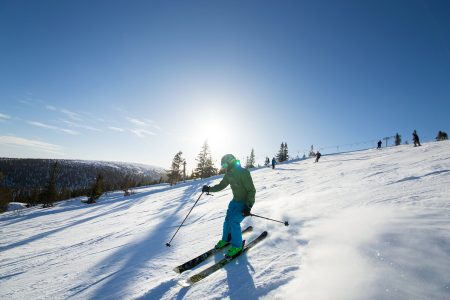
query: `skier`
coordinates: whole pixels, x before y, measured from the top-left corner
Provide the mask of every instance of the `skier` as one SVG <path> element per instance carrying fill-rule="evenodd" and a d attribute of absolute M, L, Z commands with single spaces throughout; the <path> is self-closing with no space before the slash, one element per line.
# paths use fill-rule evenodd
<path fill-rule="evenodd" d="M 220 183 L 212 187 L 205 185 L 203 186 L 202 191 L 207 193 L 212 192 L 217 192 L 225 188 L 230 184 L 234 198 L 229 203 L 225 219 L 223 225 L 223 231 L 222 238 L 215 246 L 216 249 L 220 249 L 226 246 L 228 241 L 232 243 L 226 255 L 229 257 L 233 257 L 241 251 L 243 247 L 242 235 L 240 225 L 244 218 L 250 215 L 251 208 L 254 205 L 256 192 L 250 172 L 246 169 L 241 167 L 239 161 L 231 154 L 227 154 L 222 157 L 221 162 L 222 169 L 226 172 Z"/>
<path fill-rule="evenodd" d="M 319 160 L 321 156 L 321 154 L 318 150 L 316 154 L 316 158 L 315 162 L 317 163 Z"/>
<path fill-rule="evenodd" d="M 266 157 L 265 164 L 265 166 L 269 166 L 270 162 L 270 161 L 269 157 Z"/>
<path fill-rule="evenodd" d="M 381 148 L 382 143 L 380 139 L 377 144 L 377 146 L 378 144 L 377 149 L 381 149 Z"/>
<path fill-rule="evenodd" d="M 415 129 L 412 134 L 413 137 L 414 147 L 419 146 L 421 146 L 419 139 L 419 137 Z"/>
<path fill-rule="evenodd" d="M 274 169 L 276 164 L 276 161 L 274 156 L 272 159 L 272 169 Z"/>

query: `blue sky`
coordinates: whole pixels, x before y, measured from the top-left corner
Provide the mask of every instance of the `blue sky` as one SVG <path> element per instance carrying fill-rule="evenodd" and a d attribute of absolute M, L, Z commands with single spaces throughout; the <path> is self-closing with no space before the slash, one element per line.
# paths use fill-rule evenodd
<path fill-rule="evenodd" d="M 449 131 L 450 91 L 450 1 L 17 1 L 0 1 L 0 157 L 64 158 L 137 162 L 168 167 L 177 151 L 182 150 L 191 170 L 204 141 L 208 139 L 215 161 L 228 152 L 243 158 L 254 148 L 259 162 L 277 152 L 282 141 L 287 142 L 291 155 L 304 154 L 312 144 L 326 153 L 341 149 L 375 145 L 374 141 L 398 132 L 409 141 L 414 128 L 424 140 L 434 138 L 438 130 Z"/>

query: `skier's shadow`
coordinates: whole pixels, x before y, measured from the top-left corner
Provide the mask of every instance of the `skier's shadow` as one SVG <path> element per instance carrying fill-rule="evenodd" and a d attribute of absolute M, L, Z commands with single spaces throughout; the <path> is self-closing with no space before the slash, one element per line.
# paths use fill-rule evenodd
<path fill-rule="evenodd" d="M 254 299 L 258 299 L 256 286 L 250 273 L 250 269 L 254 269 L 248 261 L 246 254 L 240 256 L 227 266 L 225 268 L 227 275 L 227 279 L 229 290 L 229 296 L 231 300 L 236 299 L 236 300 L 243 299 L 250 300 Z"/>

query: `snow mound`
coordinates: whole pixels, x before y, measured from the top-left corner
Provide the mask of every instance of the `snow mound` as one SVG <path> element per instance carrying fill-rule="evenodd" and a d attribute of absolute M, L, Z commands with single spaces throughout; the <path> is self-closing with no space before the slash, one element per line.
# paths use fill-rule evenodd
<path fill-rule="evenodd" d="M 8 205 L 7 211 L 15 211 L 20 210 L 26 208 L 26 203 L 14 202 L 10 202 Z"/>

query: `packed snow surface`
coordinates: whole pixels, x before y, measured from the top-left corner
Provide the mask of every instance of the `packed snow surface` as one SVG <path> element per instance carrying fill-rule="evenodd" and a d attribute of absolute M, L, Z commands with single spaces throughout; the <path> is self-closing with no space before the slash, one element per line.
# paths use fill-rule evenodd
<path fill-rule="evenodd" d="M 178 275 L 171 269 L 210 248 L 220 239 L 222 224 L 231 193 L 229 188 L 212 196 L 203 195 L 169 247 L 165 246 L 199 196 L 202 185 L 218 183 L 221 176 L 172 186 L 160 185 L 138 189 L 134 195 L 125 198 L 121 191 L 104 195 L 97 204 L 87 205 L 78 199 L 62 202 L 49 209 L 32 208 L 0 215 L 0 299 L 9 299 L 285 299 L 450 299 L 450 141 L 425 144 L 421 147 L 403 146 L 324 156 L 316 164 L 311 158 L 277 165 L 275 169 L 262 168 L 251 171 L 258 194 L 252 213 L 290 222 L 289 226 L 254 217 L 245 219 L 242 226 L 253 225 L 255 230 L 244 238 L 251 239 L 264 230 L 269 232 L 268 238 L 224 268 L 189 288 L 181 288 L 177 282 L 214 263 L 222 254 L 216 256 L 194 270 Z"/>

